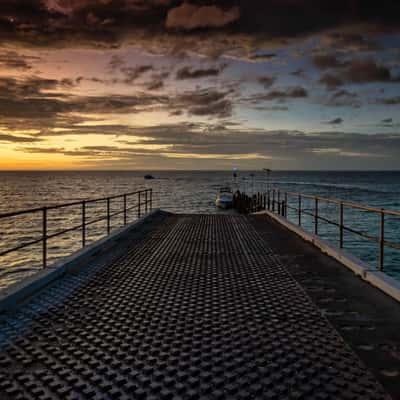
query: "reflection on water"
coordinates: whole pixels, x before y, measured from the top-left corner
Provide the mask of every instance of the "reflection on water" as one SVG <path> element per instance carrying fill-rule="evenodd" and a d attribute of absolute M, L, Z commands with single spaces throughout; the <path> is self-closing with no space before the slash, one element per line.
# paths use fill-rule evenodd
<path fill-rule="evenodd" d="M 214 200 L 219 187 L 232 183 L 232 172 L 158 172 L 150 171 L 157 179 L 147 181 L 142 178 L 146 172 L 97 172 L 0 172 L 0 212 L 24 209 L 124 193 L 152 187 L 154 207 L 162 208 L 173 212 L 190 213 L 212 213 L 223 212 L 215 208 Z M 400 209 L 400 172 L 272 172 L 271 186 L 355 202 L 367 205 L 392 209 Z M 41 237 L 42 232 L 41 213 L 25 215 L 0 221 L 0 251 Z M 41 268 L 41 244 L 37 245 L 0 258 L 0 287 L 6 286 Z M 59 258 L 70 254 L 81 247 L 81 232 L 74 231 L 48 241 L 49 264 Z M 48 211 L 48 226 L 49 234 L 81 223 L 81 206 Z M 378 236 L 380 219 L 377 215 L 360 211 L 345 209 L 344 222 L 353 228 Z M 345 232 L 345 249 L 376 266 L 378 253 L 377 244 L 361 239 L 353 234 Z M 254 171 L 254 179 L 250 177 L 250 172 L 239 172 L 240 189 L 248 191 L 262 191 L 266 190 L 265 173 Z M 385 248 L 385 269 L 392 276 L 400 276 L 400 252 Z M 386 240 L 398 241 L 400 218 L 388 217 L 385 223 Z M 87 244 L 105 235 L 107 231 L 106 220 L 87 227 Z M 319 234 L 336 245 L 338 240 L 338 227 L 319 222 Z M 106 214 L 106 202 L 87 205 L 86 219 L 95 219 Z M 337 206 L 332 205 L 320 209 L 320 216 L 338 220 L 339 215 Z M 306 229 L 313 230 L 313 217 L 303 216 L 302 223 Z M 111 202 L 111 212 L 122 210 L 122 198 Z M 123 215 L 112 218 L 112 228 L 123 226 Z M 313 211 L 313 202 L 304 200 L 303 207 Z M 127 221 L 132 221 L 137 218 L 136 211 L 131 211 Z M 292 210 L 288 216 L 293 222 L 297 222 L 297 216 Z M 138 201 L 135 197 L 128 200 L 128 207 Z"/>

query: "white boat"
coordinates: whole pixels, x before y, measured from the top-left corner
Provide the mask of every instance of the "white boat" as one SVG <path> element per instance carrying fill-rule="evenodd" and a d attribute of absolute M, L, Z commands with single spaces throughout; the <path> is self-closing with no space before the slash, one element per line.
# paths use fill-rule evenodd
<path fill-rule="evenodd" d="M 221 187 L 217 195 L 216 202 L 215 202 L 217 207 L 225 209 L 228 208 L 232 207 L 233 203 L 233 195 L 232 191 L 230 187 Z"/>

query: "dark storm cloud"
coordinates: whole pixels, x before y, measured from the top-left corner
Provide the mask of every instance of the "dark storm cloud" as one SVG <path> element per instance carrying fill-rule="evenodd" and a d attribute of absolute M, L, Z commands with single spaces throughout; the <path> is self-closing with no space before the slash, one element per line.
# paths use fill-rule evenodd
<path fill-rule="evenodd" d="M 335 31 L 345 32 L 348 27 L 352 27 L 352 32 L 338 37 L 342 42 L 362 44 L 363 38 L 362 33 L 368 31 L 376 32 L 393 30 L 399 28 L 400 3 L 396 0 L 374 0 L 367 2 L 360 0 L 345 0 L 317 2 L 302 0 L 273 0 L 268 2 L 261 0 L 225 0 L 220 2 L 208 0 L 189 1 L 165 0 L 144 1 L 140 0 L 85 1 L 39 0 L 3 0 L 0 21 L 0 40 L 29 43 L 38 46 L 52 46 L 86 44 L 96 47 L 117 46 L 126 40 L 140 43 L 145 39 L 152 40 L 158 35 L 168 32 L 170 40 L 175 41 L 180 37 L 213 32 L 227 32 L 239 44 L 245 34 L 261 40 L 286 40 Z M 207 35 L 208 42 L 213 42 L 212 36 Z"/>
<path fill-rule="evenodd" d="M 203 69 L 201 68 L 193 69 L 189 67 L 183 67 L 177 71 L 176 75 L 176 79 L 181 80 L 196 79 L 208 77 L 217 76 L 222 72 L 223 68 L 207 68 Z"/>

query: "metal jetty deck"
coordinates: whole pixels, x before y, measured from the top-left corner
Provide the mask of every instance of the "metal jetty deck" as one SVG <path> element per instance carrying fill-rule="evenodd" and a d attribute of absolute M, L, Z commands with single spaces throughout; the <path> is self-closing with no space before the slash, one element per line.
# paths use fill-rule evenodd
<path fill-rule="evenodd" d="M 174 215 L 165 213 L 148 226 L 142 236 L 127 237 L 122 251 L 112 250 L 95 258 L 83 268 L 58 279 L 12 311 L 0 315 L 0 399 L 310 399 L 390 399 L 385 390 L 311 299 L 303 287 L 291 274 L 268 241 L 268 235 L 256 228 L 263 216 Z"/>

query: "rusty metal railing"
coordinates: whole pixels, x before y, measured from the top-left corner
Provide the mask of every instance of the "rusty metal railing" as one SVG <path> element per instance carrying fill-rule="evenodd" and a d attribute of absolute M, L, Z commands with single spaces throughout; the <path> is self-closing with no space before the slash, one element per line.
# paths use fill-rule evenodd
<path fill-rule="evenodd" d="M 297 216 L 297 225 L 302 226 L 302 215 L 313 216 L 314 232 L 317 236 L 319 232 L 319 221 L 338 227 L 339 248 L 343 248 L 344 244 L 344 231 L 350 232 L 365 239 L 378 243 L 379 247 L 378 266 L 380 271 L 384 271 L 384 252 L 386 246 L 400 251 L 400 245 L 387 240 L 385 240 L 385 216 L 392 216 L 400 217 L 400 212 L 381 208 L 376 208 L 345 201 L 320 196 L 288 191 L 280 189 L 272 189 L 267 192 L 267 204 L 266 208 L 270 211 L 275 212 L 288 219 L 288 209 L 294 211 Z M 369 233 L 352 228 L 344 224 L 344 212 L 345 208 L 360 210 L 376 214 L 378 218 L 379 228 L 379 236 L 374 236 Z M 328 218 L 324 217 L 320 214 L 322 203 L 336 205 L 338 214 L 338 222 Z M 313 212 L 302 206 L 304 199 L 314 200 Z"/>
<path fill-rule="evenodd" d="M 123 221 L 124 227 L 128 222 L 128 211 L 137 210 L 137 217 L 140 218 L 144 212 L 146 215 L 153 207 L 152 189 L 145 189 L 137 191 L 123 194 L 100 198 L 86 200 L 82 200 L 68 203 L 42 207 L 0 214 L 0 224 L 4 219 L 13 218 L 23 215 L 36 214 L 42 214 L 41 222 L 42 228 L 42 232 L 41 237 L 0 252 L 0 257 L 42 242 L 42 265 L 44 269 L 47 265 L 47 250 L 48 240 L 76 230 L 81 230 L 82 234 L 81 239 L 82 247 L 86 247 L 86 228 L 91 225 L 101 221 L 107 221 L 106 230 L 107 236 L 111 234 L 111 223 L 112 217 L 119 215 L 123 215 Z M 81 223 L 77 225 L 49 234 L 48 229 L 48 211 L 62 209 L 81 205 Z M 105 215 L 94 219 L 87 219 L 86 212 L 87 204 L 100 203 L 105 201 L 106 207 Z M 112 212 L 111 207 L 112 201 L 118 199 L 123 199 L 122 210 L 118 211 Z M 128 200 L 135 200 L 135 204 L 128 207 Z"/>

